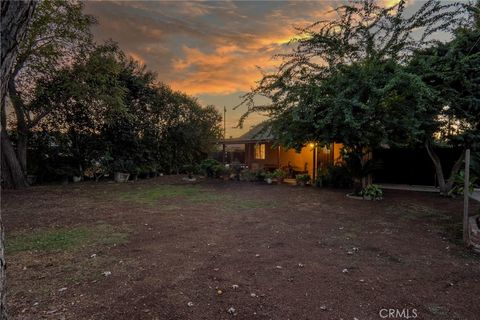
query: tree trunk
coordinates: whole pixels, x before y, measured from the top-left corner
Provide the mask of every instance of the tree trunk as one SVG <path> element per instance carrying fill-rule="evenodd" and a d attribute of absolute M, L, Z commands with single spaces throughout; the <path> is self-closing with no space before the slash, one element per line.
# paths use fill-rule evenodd
<path fill-rule="evenodd" d="M 460 169 L 464 159 L 465 155 L 464 149 L 456 161 L 451 170 L 447 181 L 443 173 L 443 168 L 440 159 L 433 148 L 431 141 L 426 141 L 425 144 L 426 149 L 434 165 L 440 190 L 440 194 L 446 196 L 450 195 L 455 180 L 455 176 Z"/>
<path fill-rule="evenodd" d="M 15 81 L 14 77 L 18 71 L 18 66 L 9 81 L 8 86 L 8 91 L 10 99 L 15 111 L 17 123 L 17 144 L 16 148 L 18 160 L 25 176 L 27 173 L 27 148 L 28 142 L 29 128 L 26 121 L 24 112 L 25 108 L 24 103 L 17 90 L 15 86 Z"/>
<path fill-rule="evenodd" d="M 18 47 L 26 33 L 28 24 L 32 16 L 36 5 L 35 1 L 27 0 L 29 1 L 1 1 L 1 67 L 0 90 L 0 106 L 2 118 L 0 123 L 1 139 L 1 166 L 2 178 L 5 172 L 12 182 L 19 186 L 26 186 L 25 177 L 22 172 L 6 130 L 5 107 L 8 83 L 11 77 L 12 71 L 18 52 Z M 0 320 L 7 319 L 6 290 L 6 264 L 4 252 L 4 231 L 2 218 L 0 213 Z M 17 177 L 19 169 L 21 174 Z"/>
<path fill-rule="evenodd" d="M 5 188 L 12 188 L 17 189 L 22 188 L 28 186 L 25 176 L 9 137 L 6 131 L 2 127 L 1 134 L 1 146 L 2 168 L 1 172 L 4 185 Z"/>

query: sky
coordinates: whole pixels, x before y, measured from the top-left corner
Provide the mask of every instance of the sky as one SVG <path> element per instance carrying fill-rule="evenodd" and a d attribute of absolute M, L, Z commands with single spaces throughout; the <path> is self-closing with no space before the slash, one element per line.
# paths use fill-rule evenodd
<path fill-rule="evenodd" d="M 241 101 L 241 96 L 250 90 L 261 77 L 263 71 L 271 70 L 281 62 L 273 56 L 289 50 L 288 41 L 296 35 L 296 27 L 302 27 L 335 14 L 330 11 L 342 1 L 225 1 L 89 1 L 85 2 L 85 12 L 96 17 L 98 23 L 93 29 L 95 40 L 101 42 L 112 39 L 117 42 L 123 51 L 158 74 L 158 80 L 199 99 L 201 105 L 214 104 L 223 114 L 223 106 L 227 108 L 227 137 L 237 137 L 263 119 L 260 115 L 253 115 L 248 118 L 243 129 L 234 128 L 245 108 L 232 109 Z M 386 5 L 390 5 L 396 0 L 380 0 Z M 411 0 L 412 6 L 416 4 L 419 0 Z"/>

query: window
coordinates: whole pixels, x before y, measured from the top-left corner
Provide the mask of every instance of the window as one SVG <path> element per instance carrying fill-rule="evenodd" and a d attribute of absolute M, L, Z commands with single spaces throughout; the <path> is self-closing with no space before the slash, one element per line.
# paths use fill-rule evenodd
<path fill-rule="evenodd" d="M 256 144 L 254 147 L 255 155 L 255 159 L 260 159 L 264 160 L 265 158 L 265 144 Z"/>

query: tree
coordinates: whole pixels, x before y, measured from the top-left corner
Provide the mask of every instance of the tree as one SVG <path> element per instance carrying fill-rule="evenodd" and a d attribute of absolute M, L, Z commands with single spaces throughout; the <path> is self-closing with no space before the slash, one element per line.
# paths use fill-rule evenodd
<path fill-rule="evenodd" d="M 403 68 L 416 50 L 429 46 L 437 32 L 451 30 L 464 21 L 461 14 L 466 9 L 456 4 L 444 4 L 436 0 L 430 0 L 422 4 L 418 11 L 409 16 L 405 9 L 406 0 L 385 9 L 377 5 L 376 1 L 366 0 L 339 7 L 334 10 L 337 18 L 330 21 L 320 21 L 300 30 L 298 38 L 293 40 L 294 47 L 292 53 L 281 56 L 284 60 L 276 73 L 265 75 L 254 90 L 246 95 L 243 104 L 248 107 L 239 124 L 252 112 L 263 112 L 270 116 L 272 126 L 281 143 L 287 146 L 299 148 L 307 141 L 314 141 L 324 144 L 340 142 L 357 156 L 360 162 L 366 164 L 365 154 L 372 148 L 384 145 L 403 145 L 415 140 L 420 127 L 419 115 L 427 116 L 430 111 L 426 108 L 429 97 L 429 90 L 416 75 L 410 74 Z M 255 99 L 258 94 L 267 98 L 272 102 L 265 105 L 255 105 Z"/>
<path fill-rule="evenodd" d="M 43 143 L 45 136 L 50 137 L 56 141 L 64 141 L 68 149 L 61 153 L 68 156 L 70 164 L 74 163 L 75 169 L 81 172 L 98 159 L 108 157 L 115 170 L 134 172 L 142 171 L 179 171 L 183 165 L 197 162 L 206 156 L 218 137 L 220 116 L 212 106 L 202 108 L 197 100 L 157 82 L 156 75 L 124 55 L 115 44 L 109 43 L 102 46 L 98 46 L 76 60 L 68 67 L 61 70 L 51 78 L 41 79 L 38 83 L 29 108 L 37 114 L 41 110 L 49 110 L 38 126 L 45 135 L 38 135 L 38 150 L 44 149 Z M 52 162 L 50 157 L 49 167 L 62 164 Z M 61 162 L 65 161 L 58 156 L 54 161 Z"/>
<path fill-rule="evenodd" d="M 36 1 L 21 1 L 11 2 L 3 1 L 1 4 L 1 79 L 0 84 L 1 90 L 0 95 L 1 111 L 1 122 L 0 126 L 1 134 L 1 141 L 2 147 L 5 143 L 8 147 L 2 150 L 2 173 L 5 166 L 8 166 L 8 176 L 17 183 L 16 187 L 20 187 L 26 184 L 19 164 L 13 156 L 13 152 L 6 130 L 5 114 L 7 90 L 7 84 L 12 76 L 14 62 L 18 53 L 18 48 L 19 44 L 24 38 L 28 24 L 33 14 L 36 5 Z M 0 320 L 7 319 L 6 290 L 6 266 L 4 250 L 4 231 L 2 219 L 0 211 Z M 7 177 L 2 174 L 2 178 Z"/>
<path fill-rule="evenodd" d="M 18 56 L 16 58 L 12 76 L 8 82 L 8 91 L 15 115 L 14 120 L 10 118 L 10 124 L 16 134 L 16 160 L 20 164 L 24 177 L 27 172 L 27 149 L 29 132 L 48 114 L 49 110 L 33 108 L 30 103 L 38 81 L 50 78 L 63 68 L 70 65 L 75 59 L 90 47 L 91 39 L 89 28 L 94 21 L 92 17 L 84 14 L 82 11 L 83 3 L 71 0 L 47 0 L 39 3 L 25 37 L 20 44 Z M 6 185 L 15 186 L 19 181 L 10 181 L 14 178 L 6 176 Z M 14 148 L 10 143 L 4 143 L 2 147 L 2 151 L 6 148 Z M 7 124 L 7 110 L 2 110 L 3 118 Z M 8 170 L 8 165 L 3 169 Z"/>
<path fill-rule="evenodd" d="M 440 190 L 443 195 L 449 195 L 455 182 L 455 178 L 462 166 L 466 149 L 471 148 L 480 142 L 480 74 L 479 70 L 480 62 L 480 28 L 474 25 L 470 28 L 466 27 L 460 28 L 455 32 L 455 38 L 447 43 L 439 43 L 431 48 L 418 52 L 410 65 L 412 73 L 416 73 L 422 78 L 423 82 L 433 90 L 435 97 L 435 104 L 430 106 L 435 110 L 434 116 L 425 121 L 425 129 L 423 138 L 426 148 L 435 168 Z M 441 161 L 435 150 L 435 145 L 456 146 L 462 150 L 447 176 Z"/>

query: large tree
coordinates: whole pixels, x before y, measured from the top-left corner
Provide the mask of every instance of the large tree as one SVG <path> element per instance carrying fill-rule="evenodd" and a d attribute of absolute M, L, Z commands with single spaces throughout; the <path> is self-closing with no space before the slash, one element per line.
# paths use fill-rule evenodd
<path fill-rule="evenodd" d="M 480 46 L 480 29 L 477 21 L 472 27 L 464 27 L 456 30 L 454 39 L 447 43 L 440 43 L 426 50 L 419 51 L 410 64 L 411 72 L 419 75 L 423 80 L 434 92 L 435 103 L 431 106 L 435 111 L 435 117 L 426 120 L 423 139 L 429 155 L 435 167 L 441 194 L 448 195 L 452 189 L 456 175 L 462 166 L 466 149 L 474 147 L 480 142 Z M 447 174 L 435 147 L 444 145 L 450 147 L 457 146 L 460 150 L 457 159 Z"/>
<path fill-rule="evenodd" d="M 8 175 L 18 179 L 18 187 L 25 185 L 24 177 L 21 173 L 20 165 L 14 156 L 6 129 L 5 113 L 3 111 L 6 107 L 7 85 L 11 77 L 15 61 L 18 53 L 19 43 L 23 40 L 30 20 L 35 9 L 36 1 L 2 1 L 1 6 L 1 70 L 0 85 L 1 89 L 0 96 L 1 110 L 2 110 L 0 127 L 1 133 L 1 145 L 7 144 L 7 148 L 2 150 L 2 173 L 4 166 L 8 166 L 9 171 Z M 4 233 L 2 217 L 0 211 L 0 320 L 7 319 L 6 290 L 6 267 L 4 251 Z"/>
<path fill-rule="evenodd" d="M 406 11 L 406 1 L 399 1 L 396 5 L 385 8 L 380 6 L 373 0 L 355 1 L 337 8 L 333 20 L 320 21 L 300 30 L 298 38 L 292 41 L 293 48 L 292 53 L 281 56 L 284 60 L 275 73 L 264 76 L 255 89 L 245 96 L 244 104 L 248 109 L 241 121 L 252 112 L 263 112 L 270 116 L 272 126 L 283 145 L 298 147 L 308 141 L 323 143 L 340 142 L 362 159 L 370 149 L 384 145 L 404 144 L 414 141 L 420 127 L 420 114 L 428 115 L 427 104 L 429 88 L 416 76 L 407 72 L 403 67 L 416 50 L 430 46 L 437 33 L 452 30 L 463 21 L 464 7 L 454 3 L 443 4 L 437 0 L 430 0 L 421 4 L 419 10 L 411 14 Z M 258 95 L 266 97 L 271 103 L 264 105 L 254 104 Z"/>
<path fill-rule="evenodd" d="M 76 58 L 90 48 L 91 38 L 89 27 L 95 20 L 91 17 L 82 12 L 83 3 L 73 0 L 46 0 L 39 3 L 24 38 L 20 43 L 18 55 L 15 60 L 12 76 L 8 82 L 8 92 L 14 112 L 11 117 L 7 109 L 2 109 L 3 121 L 10 126 L 9 132 L 15 133 L 14 138 L 16 142 L 16 160 L 20 165 L 24 177 L 27 173 L 27 155 L 28 137 L 31 131 L 45 116 L 51 110 L 45 109 L 33 108 L 31 104 L 38 80 L 39 81 L 51 78 L 60 70 L 70 65 Z M 4 178 L 4 185 L 11 187 L 24 184 L 26 180 L 6 174 L 9 168 L 8 164 L 2 171 Z M 14 146 L 9 142 L 2 145 L 2 152 Z"/>

